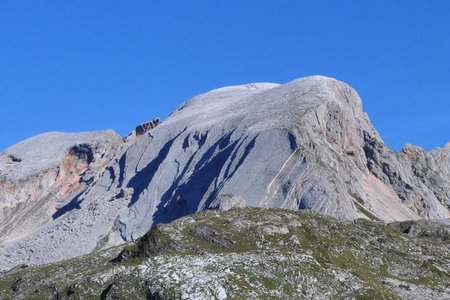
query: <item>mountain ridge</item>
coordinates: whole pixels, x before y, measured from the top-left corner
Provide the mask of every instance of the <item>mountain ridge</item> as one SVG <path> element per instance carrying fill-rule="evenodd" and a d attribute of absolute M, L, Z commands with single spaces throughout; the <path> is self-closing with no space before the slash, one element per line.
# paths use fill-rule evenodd
<path fill-rule="evenodd" d="M 396 152 L 387 147 L 363 110 L 361 101 L 356 91 L 345 83 L 324 76 L 313 76 L 295 80 L 283 85 L 267 83 L 250 84 L 218 89 L 196 96 L 182 104 L 163 122 L 149 122 L 142 134 L 122 138 L 111 132 L 103 136 L 112 142 L 96 144 L 88 139 L 71 144 L 68 150 L 72 174 L 69 181 L 73 184 L 83 183 L 76 194 L 63 201 L 51 194 L 50 184 L 46 181 L 42 194 L 46 204 L 64 203 L 50 215 L 46 215 L 44 224 L 33 233 L 19 240 L 10 241 L 6 238 L 0 248 L 1 268 L 5 269 L 28 259 L 30 263 L 44 263 L 76 256 L 139 238 L 155 224 L 169 222 L 184 215 L 221 206 L 221 201 L 228 201 L 226 206 L 237 201 L 240 206 L 274 207 L 307 210 L 346 219 L 366 218 L 388 222 L 421 219 L 450 219 L 450 148 L 446 147 L 432 151 L 426 151 L 417 147 L 405 146 L 402 151 Z M 40 202 L 25 197 L 26 206 Z M 4 162 L 0 169 L 0 177 L 8 162 Z M 0 195 L 0 206 L 6 202 Z M 3 185 L 12 184 L 5 179 Z M 16 155 L 10 151 L 6 155 Z"/>

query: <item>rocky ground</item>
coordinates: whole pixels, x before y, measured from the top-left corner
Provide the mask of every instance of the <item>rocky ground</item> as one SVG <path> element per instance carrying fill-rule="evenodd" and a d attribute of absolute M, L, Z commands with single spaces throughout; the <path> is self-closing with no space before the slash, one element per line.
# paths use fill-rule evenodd
<path fill-rule="evenodd" d="M 0 298 L 5 299 L 244 299 L 450 299 L 450 225 L 445 222 L 417 221 L 394 223 L 387 225 L 374 221 L 359 219 L 352 221 L 345 221 L 309 213 L 280 209 L 240 208 L 223 211 L 211 210 L 181 218 L 169 224 L 159 224 L 136 242 L 54 264 L 31 266 L 22 265 L 0 275 Z"/>

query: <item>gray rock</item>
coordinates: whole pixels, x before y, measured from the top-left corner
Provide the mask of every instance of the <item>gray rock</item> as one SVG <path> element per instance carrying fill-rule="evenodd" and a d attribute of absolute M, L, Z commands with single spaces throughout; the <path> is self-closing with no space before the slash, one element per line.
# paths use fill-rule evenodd
<path fill-rule="evenodd" d="M 425 238 L 437 240 L 444 242 L 450 241 L 450 219 L 445 220 L 431 221 L 419 220 L 421 221 L 412 221 L 396 222 L 389 224 L 390 227 L 410 236 L 421 238 Z"/>
<path fill-rule="evenodd" d="M 223 195 L 219 195 L 212 203 L 210 207 L 213 209 L 225 210 L 229 210 L 235 208 L 242 208 L 246 207 L 246 203 L 245 199 L 240 196 L 236 195 L 225 194 Z"/>
<path fill-rule="evenodd" d="M 40 229 L 64 212 L 73 202 L 74 197 L 84 191 L 89 183 L 97 179 L 122 142 L 120 137 L 112 131 L 102 131 L 104 132 L 82 133 L 74 134 L 53 132 L 31 138 L 5 150 L 0 161 L 0 241 L 7 242 L 30 234 Z"/>
<path fill-rule="evenodd" d="M 35 264 L 55 261 L 91 252 L 102 247 L 112 246 L 141 237 L 155 224 L 169 222 L 182 216 L 206 209 L 236 205 L 216 198 L 222 195 L 238 195 L 244 199 L 246 206 L 308 210 L 345 219 L 364 218 L 389 222 L 420 219 L 450 219 L 450 146 L 428 152 L 416 147 L 408 146 L 399 153 L 387 148 L 363 111 L 361 101 L 355 90 L 340 81 L 322 76 L 313 76 L 292 81 L 286 84 L 260 83 L 222 88 L 197 96 L 178 107 L 165 121 L 141 135 L 131 135 L 105 157 L 108 161 L 94 177 L 87 171 L 83 177 L 87 187 L 63 203 L 72 203 L 77 209 L 71 210 L 48 222 L 38 230 L 14 241 L 10 240 L 0 245 L 0 269 L 7 269 L 19 263 Z M 1 158 L 2 170 L 9 167 L 8 178 L 25 174 L 42 174 L 54 158 L 65 156 L 63 150 L 85 142 L 64 142 L 64 147 L 52 147 L 51 151 L 45 150 L 47 142 L 42 137 L 33 144 L 15 146 L 15 151 L 7 150 Z M 27 198 L 28 190 L 19 188 L 16 204 Z M 30 150 L 39 141 L 38 151 L 30 154 Z M 131 191 L 131 195 L 124 192 L 120 198 L 122 188 Z M 3 184 L 0 189 L 3 193 L 9 188 Z M 35 163 L 27 164 L 29 154 Z M 60 198 L 49 195 L 53 202 Z M 79 156 L 86 158 L 82 150 Z"/>

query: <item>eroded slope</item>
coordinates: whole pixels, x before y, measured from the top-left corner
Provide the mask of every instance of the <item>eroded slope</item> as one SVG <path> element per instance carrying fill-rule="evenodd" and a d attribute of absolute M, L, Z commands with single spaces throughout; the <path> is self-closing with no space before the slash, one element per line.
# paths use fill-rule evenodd
<path fill-rule="evenodd" d="M 123 141 L 114 131 L 102 131 L 104 132 L 80 133 L 73 134 L 54 132 L 40 135 L 22 142 L 5 150 L 0 156 L 0 240 L 5 242 L 22 238 L 34 232 L 66 212 L 78 194 L 84 191 L 89 184 L 97 180 Z"/>

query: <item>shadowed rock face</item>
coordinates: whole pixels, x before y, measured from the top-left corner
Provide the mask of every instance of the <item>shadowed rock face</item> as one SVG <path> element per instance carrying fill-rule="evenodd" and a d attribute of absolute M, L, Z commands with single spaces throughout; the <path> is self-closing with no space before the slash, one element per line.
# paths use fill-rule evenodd
<path fill-rule="evenodd" d="M 141 124 L 135 128 L 134 132 L 136 136 L 142 135 L 159 125 L 160 121 L 160 119 L 154 119 L 154 120 Z"/>
<path fill-rule="evenodd" d="M 195 97 L 180 106 L 164 121 L 156 127 L 149 126 L 143 135 L 132 134 L 114 154 L 99 176 L 67 203 L 78 209 L 65 212 L 43 229 L 26 238 L 0 248 L 0 257 L 17 249 L 34 249 L 29 262 L 39 263 L 63 259 L 143 236 L 154 224 L 169 222 L 179 217 L 202 210 L 221 207 L 221 200 L 238 199 L 244 206 L 274 207 L 307 210 L 346 219 L 366 218 L 387 221 L 449 218 L 450 146 L 429 152 L 414 146 L 407 146 L 399 154 L 387 148 L 363 111 L 360 99 L 356 92 L 346 84 L 330 78 L 315 76 L 296 80 L 286 84 L 259 83 L 218 89 Z M 3 266 L 10 266 L 22 262 L 21 255 L 4 260 Z M 78 153 L 89 160 L 89 156 L 83 147 Z"/>

